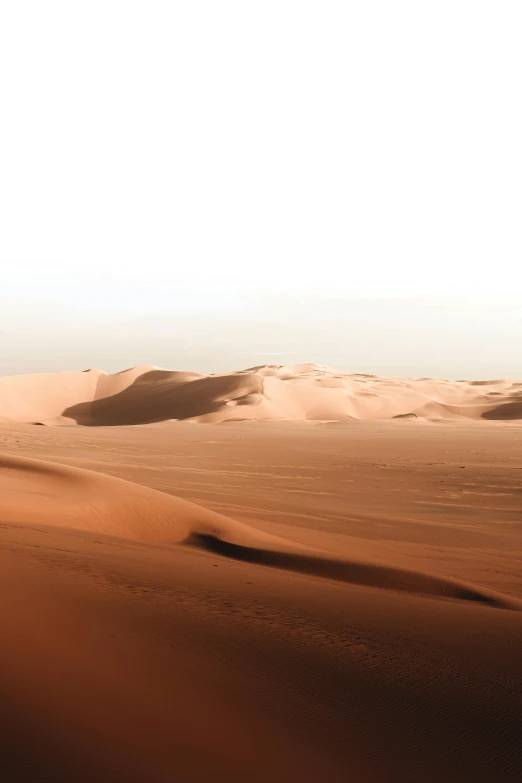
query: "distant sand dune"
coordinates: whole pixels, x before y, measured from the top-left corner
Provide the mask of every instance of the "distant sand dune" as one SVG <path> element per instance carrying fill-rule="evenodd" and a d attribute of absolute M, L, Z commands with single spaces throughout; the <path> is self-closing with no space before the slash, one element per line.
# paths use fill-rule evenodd
<path fill-rule="evenodd" d="M 511 380 L 464 381 L 418 378 L 390 378 L 346 373 L 324 366 L 306 364 L 287 366 L 260 366 L 233 373 L 203 376 L 196 373 L 166 371 L 146 364 L 111 376 L 99 370 L 50 374 L 31 374 L 0 378 L 0 418 L 21 422 L 52 425 L 108 426 L 142 424 L 168 420 L 193 420 L 201 423 L 244 420 L 277 420 L 340 421 L 350 419 L 384 419 L 388 418 L 522 420 L 522 384 Z"/>

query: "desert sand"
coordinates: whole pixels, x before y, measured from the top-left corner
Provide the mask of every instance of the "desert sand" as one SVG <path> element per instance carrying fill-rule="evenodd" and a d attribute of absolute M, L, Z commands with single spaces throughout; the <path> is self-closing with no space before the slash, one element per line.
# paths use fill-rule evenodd
<path fill-rule="evenodd" d="M 507 381 L 483 383 L 362 378 L 308 365 L 294 368 L 258 368 L 230 375 L 197 377 L 146 367 L 112 376 L 96 371 L 0 379 L 0 618 L 0 661 L 2 781 L 151 782 L 179 781 L 429 781 L 519 781 L 522 777 L 522 431 L 517 421 L 522 385 Z M 33 426 L 38 423 L 98 426 Z"/>
<path fill-rule="evenodd" d="M 226 374 L 210 375 L 166 370 L 148 365 L 137 367 L 112 375 L 99 370 L 0 377 L 0 417 L 14 421 L 41 424 L 99 426 L 142 424 L 168 420 L 191 420 L 202 423 L 244 420 L 316 420 L 382 419 L 402 417 L 419 418 L 426 420 L 449 419 L 522 420 L 522 381 L 504 380 L 478 381 L 455 381 L 425 378 L 396 378 L 351 374 L 317 364 L 302 364 L 290 366 L 261 366 Z"/>

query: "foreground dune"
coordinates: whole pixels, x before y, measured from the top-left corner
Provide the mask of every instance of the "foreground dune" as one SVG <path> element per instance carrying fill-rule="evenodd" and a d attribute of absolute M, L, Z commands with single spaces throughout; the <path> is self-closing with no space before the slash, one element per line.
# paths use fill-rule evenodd
<path fill-rule="evenodd" d="M 506 609 L 521 610 L 522 603 L 496 593 L 431 575 L 365 563 L 330 558 L 325 554 L 266 533 L 187 501 L 108 476 L 37 460 L 0 456 L 0 513 L 10 524 L 45 525 L 156 543 L 183 543 L 202 548 L 226 557 L 351 583 L 434 596 L 479 602 Z"/>
<path fill-rule="evenodd" d="M 520 429 L 509 424 L 411 425 L 399 421 L 305 426 L 286 422 L 199 427 L 181 423 L 143 427 L 41 428 L 11 423 L 0 425 L 0 635 L 0 743 L 3 781 L 166 783 L 172 781 L 347 781 L 377 783 L 392 781 L 520 781 L 522 769 L 520 719 L 522 642 L 520 504 Z"/>
<path fill-rule="evenodd" d="M 522 420 L 522 382 L 505 380 L 483 381 L 454 381 L 420 378 L 390 378 L 362 375 L 352 375 L 328 367 L 306 364 L 289 366 L 262 366 L 227 374 L 202 376 L 195 373 L 169 371 L 149 366 L 141 366 L 113 375 L 98 370 L 16 376 L 0 378 L 0 416 L 14 421 L 52 425 L 75 424 L 89 426 L 139 424 L 176 419 L 188 419 L 204 423 L 250 419 L 265 420 L 335 420 L 392 418 Z"/>

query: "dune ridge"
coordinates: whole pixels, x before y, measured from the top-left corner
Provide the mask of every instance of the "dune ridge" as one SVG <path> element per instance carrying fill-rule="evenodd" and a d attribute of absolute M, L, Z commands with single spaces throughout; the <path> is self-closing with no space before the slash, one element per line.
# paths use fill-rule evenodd
<path fill-rule="evenodd" d="M 325 553 L 264 532 L 193 503 L 152 489 L 103 474 L 44 461 L 0 455 L 0 512 L 5 523 L 19 525 L 46 525 L 152 543 L 184 544 L 197 547 L 225 557 L 342 582 L 421 595 L 478 602 L 505 609 L 520 610 L 522 605 L 517 601 L 497 593 L 429 574 L 392 567 L 334 558 Z"/>
<path fill-rule="evenodd" d="M 394 378 L 348 373 L 321 365 L 303 364 L 285 366 L 269 365 L 252 367 L 237 372 L 211 375 L 166 370 L 150 365 L 139 366 L 111 375 L 96 369 L 84 371 L 0 377 L 0 420 L 49 425 L 109 426 L 143 424 L 169 420 L 190 420 L 202 423 L 247 420 L 339 421 L 353 419 L 417 418 L 427 420 L 453 419 L 502 420 L 522 420 L 522 381 L 508 380 L 476 381 L 454 381 L 424 378 Z"/>

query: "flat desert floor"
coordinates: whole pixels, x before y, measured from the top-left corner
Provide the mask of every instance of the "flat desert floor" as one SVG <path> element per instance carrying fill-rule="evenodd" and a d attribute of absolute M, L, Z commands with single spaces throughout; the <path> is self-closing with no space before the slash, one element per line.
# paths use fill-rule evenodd
<path fill-rule="evenodd" d="M 163 783 L 209 781 L 449 782 L 522 780 L 522 426 L 508 422 L 352 421 L 333 423 L 243 421 L 220 424 L 164 423 L 132 427 L 42 427 L 19 423 L 0 423 L 0 744 L 3 781 Z"/>

